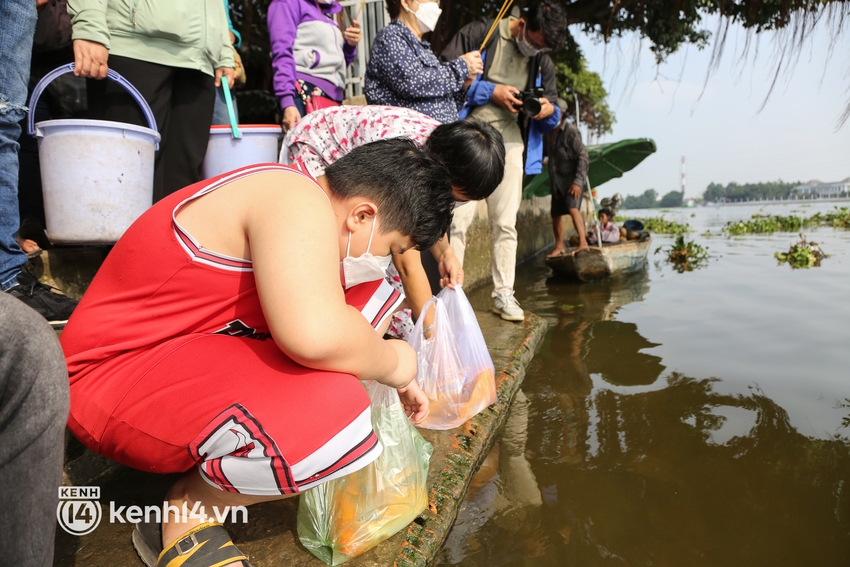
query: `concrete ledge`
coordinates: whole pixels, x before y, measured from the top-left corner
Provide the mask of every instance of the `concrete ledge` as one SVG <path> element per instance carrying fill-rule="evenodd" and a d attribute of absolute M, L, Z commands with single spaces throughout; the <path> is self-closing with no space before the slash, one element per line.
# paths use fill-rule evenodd
<path fill-rule="evenodd" d="M 430 497 L 428 509 L 409 526 L 400 550 L 393 564 L 398 567 L 427 566 L 433 561 L 446 539 L 456 518 L 472 477 L 492 447 L 498 432 L 503 425 L 514 397 L 524 378 L 526 369 L 540 346 L 548 324 L 540 317 L 527 313 L 526 321 L 520 325 L 505 322 L 491 314 L 479 314 L 479 320 L 496 366 L 498 395 L 496 403 L 457 429 L 444 432 L 426 432 L 425 436 L 435 447 L 435 455 L 429 474 Z"/>
<path fill-rule="evenodd" d="M 474 473 L 489 451 L 505 419 L 514 396 L 524 377 L 526 368 L 539 347 L 547 326 L 543 319 L 529 313 L 525 323 L 507 323 L 491 313 L 479 312 L 478 318 L 496 367 L 498 395 L 497 402 L 461 427 L 450 431 L 419 430 L 435 449 L 429 472 L 429 506 L 408 528 L 368 552 L 346 564 L 353 567 L 426 566 L 432 562 L 450 531 Z M 100 486 L 104 520 L 92 534 L 78 538 L 57 529 L 55 565 L 96 567 L 141 565 L 130 543 L 131 524 L 109 524 L 109 501 L 113 500 L 119 506 L 161 504 L 167 487 L 176 479 L 176 475 L 153 475 L 124 467 L 83 449 L 75 440 L 69 440 L 65 476 L 65 484 Z M 296 529 L 297 498 L 252 506 L 249 510 L 249 524 L 227 524 L 236 544 L 247 554 L 255 567 L 287 565 L 318 567 L 325 564 L 299 545 Z"/>
<path fill-rule="evenodd" d="M 82 247 L 58 248 L 43 251 L 40 256 L 31 261 L 38 278 L 44 283 L 60 290 L 67 296 L 79 299 L 87 288 L 113 246 L 88 246 Z"/>

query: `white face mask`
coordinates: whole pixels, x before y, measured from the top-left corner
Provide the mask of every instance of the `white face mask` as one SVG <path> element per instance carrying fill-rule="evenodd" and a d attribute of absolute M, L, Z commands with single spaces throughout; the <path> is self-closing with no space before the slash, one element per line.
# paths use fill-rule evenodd
<path fill-rule="evenodd" d="M 429 2 L 427 3 L 420 3 L 419 6 L 418 11 L 414 12 L 408 8 L 405 8 L 407 12 L 414 14 L 418 21 L 420 33 L 424 34 L 434 30 L 442 11 L 436 2 Z"/>
<path fill-rule="evenodd" d="M 349 232 L 347 247 L 346 252 L 346 256 L 341 263 L 343 272 L 344 286 L 346 290 L 360 284 L 381 279 L 386 276 L 386 271 L 392 259 L 392 254 L 382 257 L 375 257 L 369 251 L 377 222 L 377 216 L 373 221 L 366 252 L 360 256 L 355 258 L 350 256 L 350 244 L 351 232 Z"/>
<path fill-rule="evenodd" d="M 527 40 L 526 29 L 528 25 L 524 23 L 522 33 L 522 39 L 517 38 L 516 43 L 518 49 L 521 54 L 526 57 L 532 57 L 538 54 L 540 50 L 531 45 Z"/>

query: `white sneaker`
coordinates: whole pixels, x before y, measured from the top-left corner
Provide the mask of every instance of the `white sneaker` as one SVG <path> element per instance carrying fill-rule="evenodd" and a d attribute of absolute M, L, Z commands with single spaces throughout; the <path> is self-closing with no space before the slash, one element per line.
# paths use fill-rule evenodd
<path fill-rule="evenodd" d="M 493 312 L 501 316 L 502 319 L 510 321 L 524 321 L 524 312 L 513 295 L 513 293 L 503 293 L 494 297 L 494 301 Z"/>

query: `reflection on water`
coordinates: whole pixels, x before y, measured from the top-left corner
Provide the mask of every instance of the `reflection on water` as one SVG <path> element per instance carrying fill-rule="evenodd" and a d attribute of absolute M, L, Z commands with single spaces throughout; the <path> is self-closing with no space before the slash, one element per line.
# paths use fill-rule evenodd
<path fill-rule="evenodd" d="M 524 307 L 545 317 L 551 325 L 540 353 L 534 358 L 502 436 L 478 474 L 440 558 L 440 565 L 485 566 L 531 565 L 822 566 L 850 565 L 850 383 L 846 292 L 850 274 L 850 232 L 818 231 L 818 241 L 831 241 L 834 261 L 805 278 L 777 267 L 770 257 L 777 244 L 796 236 L 785 234 L 746 239 L 713 239 L 710 244 L 722 257 L 704 270 L 680 275 L 661 265 L 620 283 L 574 284 L 553 280 L 540 258 L 521 269 L 518 296 Z M 721 224 L 717 211 L 707 211 L 704 218 L 689 219 L 692 225 Z M 472 298 L 481 307 L 487 306 L 487 292 Z"/>

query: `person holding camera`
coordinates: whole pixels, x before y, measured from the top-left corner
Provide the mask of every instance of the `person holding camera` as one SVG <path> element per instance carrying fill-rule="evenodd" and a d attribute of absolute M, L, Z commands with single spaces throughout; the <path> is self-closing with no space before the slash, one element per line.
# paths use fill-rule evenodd
<path fill-rule="evenodd" d="M 561 46 L 565 42 L 567 21 L 564 7 L 552 0 L 542 0 L 521 17 L 513 15 L 501 21 L 482 51 L 484 62 L 483 74 L 469 87 L 467 98 L 469 116 L 492 125 L 503 135 L 506 152 L 504 180 L 487 200 L 492 238 L 493 312 L 510 321 L 524 321 L 524 313 L 514 297 L 514 286 L 517 244 L 516 219 L 521 200 L 523 174 L 537 174 L 542 170 L 543 135 L 558 126 L 561 112 L 554 104 L 557 98 L 554 64 L 546 52 Z M 480 47 L 493 20 L 473 22 L 463 27 L 441 53 L 442 59 L 447 60 Z M 451 242 L 459 261 L 463 262 L 467 230 L 474 218 L 476 207 L 472 204 L 456 208 L 451 231 Z"/>

